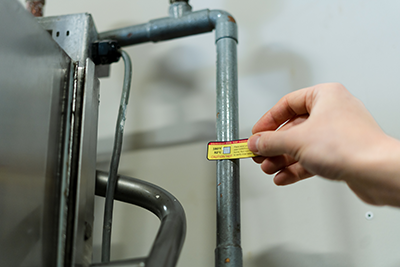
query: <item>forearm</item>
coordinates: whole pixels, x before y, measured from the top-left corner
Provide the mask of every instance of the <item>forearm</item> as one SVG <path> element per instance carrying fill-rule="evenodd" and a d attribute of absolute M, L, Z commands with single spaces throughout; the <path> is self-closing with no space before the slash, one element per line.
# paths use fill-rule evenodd
<path fill-rule="evenodd" d="M 400 141 L 397 140 L 386 135 L 385 135 L 371 145 L 369 152 L 355 157 L 355 162 L 349 172 L 344 178 L 349 187 L 364 201 L 370 204 L 377 205 L 387 205 L 400 207 Z"/>

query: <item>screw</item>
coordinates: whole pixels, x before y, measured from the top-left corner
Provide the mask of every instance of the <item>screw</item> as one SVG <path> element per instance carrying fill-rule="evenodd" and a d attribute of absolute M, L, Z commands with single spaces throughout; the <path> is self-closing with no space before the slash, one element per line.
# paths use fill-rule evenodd
<path fill-rule="evenodd" d="M 368 211 L 365 215 L 366 219 L 369 220 L 373 219 L 374 216 L 372 212 L 370 211 Z"/>

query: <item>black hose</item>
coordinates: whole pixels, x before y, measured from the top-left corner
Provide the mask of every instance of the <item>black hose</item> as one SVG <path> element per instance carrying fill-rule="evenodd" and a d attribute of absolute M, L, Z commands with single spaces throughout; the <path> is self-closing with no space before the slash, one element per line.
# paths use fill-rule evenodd
<path fill-rule="evenodd" d="M 118 116 L 115 133 L 114 144 L 107 185 L 105 202 L 103 226 L 102 245 L 102 262 L 110 262 L 111 239 L 111 235 L 113 211 L 113 205 L 115 190 L 117 182 L 117 177 L 118 169 L 122 147 L 123 135 L 126 117 L 126 111 L 128 103 L 132 76 L 132 64 L 129 55 L 125 51 L 121 50 L 121 54 L 124 61 L 125 67 L 124 80 Z"/>

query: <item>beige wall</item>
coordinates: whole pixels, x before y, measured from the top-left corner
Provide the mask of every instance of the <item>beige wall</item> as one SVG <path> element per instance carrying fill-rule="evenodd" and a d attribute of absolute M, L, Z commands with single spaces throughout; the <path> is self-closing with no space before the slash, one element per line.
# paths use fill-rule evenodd
<path fill-rule="evenodd" d="M 194 10 L 207 8 L 228 10 L 239 23 L 239 59 L 240 137 L 249 137 L 253 124 L 283 95 L 296 89 L 322 82 L 339 81 L 364 102 L 386 132 L 400 139 L 400 125 L 397 118 L 400 113 L 400 41 L 398 12 L 400 5 L 399 1 L 345 0 L 326 1 L 306 0 L 248 0 L 192 0 Z M 167 189 L 179 199 L 187 212 L 188 230 L 186 240 L 178 266 L 213 266 L 215 241 L 215 163 L 205 160 L 206 144 L 214 138 L 215 104 L 215 52 L 213 33 L 155 44 L 144 44 L 127 48 L 135 64 L 126 130 L 126 138 L 131 144 L 122 155 L 120 173 L 150 181 Z M 245 267 L 315 266 L 394 267 L 400 265 L 400 210 L 366 205 L 356 198 L 345 185 L 316 178 L 286 187 L 278 187 L 250 160 L 241 160 L 242 242 Z M 146 22 L 151 19 L 167 16 L 168 0 L 120 0 L 110 1 L 88 0 L 48 0 L 45 13 L 51 15 L 85 12 L 92 13 L 99 31 Z M 121 204 L 115 210 L 112 257 L 116 259 L 147 255 L 159 224 L 155 216 L 137 208 Z M 99 168 L 106 168 L 105 160 L 110 153 L 123 76 L 123 67 L 121 62 L 112 66 L 111 76 L 101 80 L 101 98 L 99 136 Z M 99 260 L 99 249 L 101 236 L 102 200 L 97 200 L 96 221 L 95 259 Z M 364 215 L 371 210 L 374 219 L 367 220 Z"/>

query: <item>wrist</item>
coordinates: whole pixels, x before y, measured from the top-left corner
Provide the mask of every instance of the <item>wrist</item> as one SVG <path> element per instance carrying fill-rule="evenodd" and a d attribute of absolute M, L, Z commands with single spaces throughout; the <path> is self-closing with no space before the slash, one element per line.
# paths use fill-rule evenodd
<path fill-rule="evenodd" d="M 361 199 L 370 204 L 379 205 L 387 205 L 400 207 L 400 141 L 384 134 L 383 135 L 375 139 L 373 143 L 368 145 L 367 149 L 361 151 L 355 158 L 355 162 L 354 167 L 345 180 L 349 186 Z"/>

